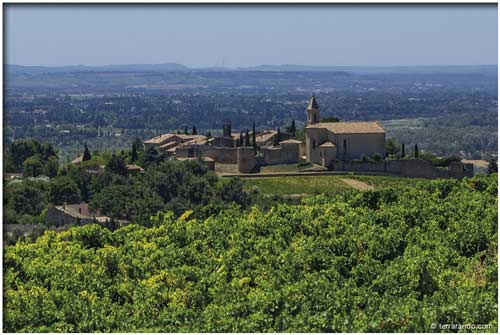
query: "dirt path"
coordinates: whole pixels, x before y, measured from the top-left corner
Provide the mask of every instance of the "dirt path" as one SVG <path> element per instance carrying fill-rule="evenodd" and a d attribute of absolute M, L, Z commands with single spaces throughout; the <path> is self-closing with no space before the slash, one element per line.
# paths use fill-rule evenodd
<path fill-rule="evenodd" d="M 341 181 L 342 181 L 348 185 L 359 190 L 364 191 L 369 190 L 373 190 L 374 188 L 373 186 L 366 183 L 362 182 L 358 180 L 350 179 L 341 179 Z"/>

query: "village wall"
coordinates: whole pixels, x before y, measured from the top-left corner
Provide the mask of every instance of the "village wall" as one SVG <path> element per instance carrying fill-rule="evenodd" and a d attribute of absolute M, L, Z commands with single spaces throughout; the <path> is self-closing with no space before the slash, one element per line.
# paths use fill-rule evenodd
<path fill-rule="evenodd" d="M 241 173 L 249 173 L 253 172 L 256 167 L 257 162 L 255 153 L 255 149 L 252 147 L 241 147 L 237 148 L 237 159 L 238 171 Z"/>
<path fill-rule="evenodd" d="M 459 162 L 451 163 L 447 169 L 441 169 L 434 167 L 431 161 L 420 159 L 407 159 L 405 160 L 387 160 L 375 162 L 373 161 L 362 162 L 364 161 L 342 161 L 338 160 L 334 161 L 330 167 L 334 170 L 341 171 L 364 172 L 386 173 L 398 175 L 405 177 L 420 178 L 426 178 L 430 179 L 437 178 L 454 178 L 473 177 L 473 166 L 469 163 L 461 163 Z"/>

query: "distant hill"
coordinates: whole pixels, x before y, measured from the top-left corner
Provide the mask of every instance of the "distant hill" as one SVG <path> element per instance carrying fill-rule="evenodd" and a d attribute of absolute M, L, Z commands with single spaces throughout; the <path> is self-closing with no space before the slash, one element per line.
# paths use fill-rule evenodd
<path fill-rule="evenodd" d="M 365 74 L 375 74 L 390 73 L 394 74 L 403 73 L 429 74 L 436 73 L 458 73 L 462 74 L 470 73 L 497 74 L 498 65 L 475 65 L 427 66 L 316 66 L 291 64 L 277 65 L 264 65 L 245 67 L 232 68 L 226 67 L 215 67 L 195 68 L 175 63 L 164 63 L 160 64 L 140 64 L 96 66 L 76 65 L 56 67 L 40 66 L 26 66 L 9 64 L 5 65 L 5 70 L 9 73 L 22 74 L 58 73 L 81 72 L 166 72 L 189 71 L 211 71 L 215 72 L 234 71 L 252 71 L 275 72 L 333 72 L 346 75 L 350 73 Z"/>
<path fill-rule="evenodd" d="M 81 72 L 116 72 L 120 71 L 129 72 L 149 72 L 182 71 L 188 71 L 191 69 L 181 64 L 173 63 L 164 63 L 160 64 L 141 64 L 119 65 L 92 66 L 80 65 L 63 66 L 59 67 L 37 66 L 27 66 L 7 64 L 5 69 L 7 72 L 32 74 L 47 73 Z"/>

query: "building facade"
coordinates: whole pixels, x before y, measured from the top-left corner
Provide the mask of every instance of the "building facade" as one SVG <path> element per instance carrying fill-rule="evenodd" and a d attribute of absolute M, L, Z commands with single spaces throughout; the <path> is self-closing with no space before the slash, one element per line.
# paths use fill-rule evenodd
<path fill-rule="evenodd" d="M 308 162 L 318 164 L 330 168 L 335 160 L 351 160 L 360 159 L 363 155 L 370 156 L 377 154 L 384 158 L 385 156 L 385 131 L 379 122 L 320 122 L 319 107 L 313 95 L 307 107 L 307 124 L 305 128 L 306 142 L 306 157 Z"/>

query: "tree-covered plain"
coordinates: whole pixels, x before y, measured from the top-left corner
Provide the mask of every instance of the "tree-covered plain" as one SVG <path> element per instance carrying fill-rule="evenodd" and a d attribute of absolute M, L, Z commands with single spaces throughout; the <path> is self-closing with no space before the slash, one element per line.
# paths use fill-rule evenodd
<path fill-rule="evenodd" d="M 179 217 L 168 211 L 159 213 L 150 219 L 150 227 L 134 224 L 112 231 L 97 225 L 78 227 L 62 233 L 47 232 L 34 242 L 20 242 L 4 249 L 3 279 L 4 304 L 3 327 L 6 332 L 246 332 L 433 332 L 432 324 L 466 324 L 487 325 L 487 331 L 496 332 L 498 327 L 497 312 L 497 174 L 460 180 L 419 181 L 413 186 L 401 186 L 388 189 L 308 198 L 299 205 L 278 204 L 265 212 L 255 207 L 244 213 L 237 204 L 198 219 L 190 209 Z"/>

